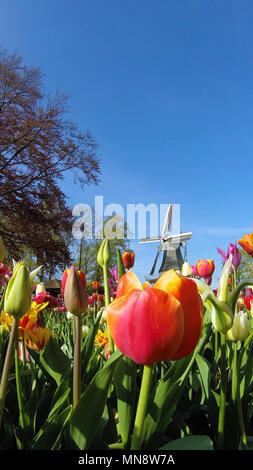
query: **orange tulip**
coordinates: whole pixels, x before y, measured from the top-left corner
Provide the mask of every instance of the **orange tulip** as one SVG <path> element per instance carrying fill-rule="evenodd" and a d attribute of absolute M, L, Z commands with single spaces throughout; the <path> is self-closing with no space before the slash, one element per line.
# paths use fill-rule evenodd
<path fill-rule="evenodd" d="M 107 323 L 112 337 L 116 345 L 121 352 L 139 364 L 151 365 L 157 362 L 183 357 L 191 353 L 196 345 L 200 335 L 202 323 L 202 302 L 198 293 L 196 285 L 193 281 L 187 278 L 181 278 L 174 271 L 170 271 L 161 277 L 153 287 L 143 287 L 136 275 L 129 270 L 119 281 L 116 298 L 107 309 Z"/>
<path fill-rule="evenodd" d="M 155 284 L 155 287 L 165 290 L 169 294 L 175 296 L 180 302 L 182 306 L 184 314 L 184 334 L 179 348 L 173 356 L 173 359 L 179 359 L 188 355 L 194 350 L 198 342 L 202 328 L 204 310 L 202 300 L 197 290 L 195 282 L 191 279 L 184 277 L 180 277 L 175 271 L 171 270 L 165 273 L 159 278 Z"/>
<path fill-rule="evenodd" d="M 134 265 L 135 257 L 135 253 L 126 251 L 126 252 L 123 253 L 122 257 L 123 263 L 125 268 L 128 269 L 132 268 Z"/>
<path fill-rule="evenodd" d="M 239 245 L 243 248 L 246 252 L 247 253 L 253 257 L 253 233 L 248 234 L 244 235 L 242 239 L 238 240 Z"/>
<path fill-rule="evenodd" d="M 92 287 L 94 290 L 98 290 L 100 286 L 100 282 L 98 281 L 93 281 L 92 283 Z"/>

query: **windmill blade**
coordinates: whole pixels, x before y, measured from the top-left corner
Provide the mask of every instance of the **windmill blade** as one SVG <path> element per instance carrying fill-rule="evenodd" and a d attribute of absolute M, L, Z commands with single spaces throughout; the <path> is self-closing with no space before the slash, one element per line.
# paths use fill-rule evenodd
<path fill-rule="evenodd" d="M 143 238 L 139 240 L 139 243 L 143 243 L 156 242 L 161 241 L 161 238 L 155 237 L 151 237 L 149 238 Z"/>
<path fill-rule="evenodd" d="M 171 223 L 172 214 L 173 208 L 173 204 L 169 204 L 168 207 L 163 227 L 161 234 L 161 237 L 164 237 L 167 232 L 169 232 L 170 227 Z"/>
<path fill-rule="evenodd" d="M 150 276 L 154 276 L 153 275 L 155 271 L 158 260 L 160 254 L 161 248 L 161 244 L 158 248 L 157 254 L 152 268 L 150 274 Z"/>

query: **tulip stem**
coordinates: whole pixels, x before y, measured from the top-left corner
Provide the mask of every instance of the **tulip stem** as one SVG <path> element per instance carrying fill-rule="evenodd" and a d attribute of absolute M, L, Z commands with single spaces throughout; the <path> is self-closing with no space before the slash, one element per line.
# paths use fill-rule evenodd
<path fill-rule="evenodd" d="M 82 323 L 81 316 L 79 315 L 74 317 L 75 342 L 74 345 L 74 356 L 73 379 L 73 409 L 75 408 L 80 398 L 81 390 L 81 343 Z"/>
<path fill-rule="evenodd" d="M 137 409 L 134 426 L 133 434 L 131 444 L 131 450 L 140 450 L 142 443 L 142 437 L 143 427 L 146 415 L 150 389 L 152 376 L 153 366 L 144 365 L 143 372 L 142 380 Z"/>
<path fill-rule="evenodd" d="M 105 308 L 107 308 L 108 307 L 110 303 L 110 299 L 108 281 L 108 276 L 107 267 L 104 263 L 103 268 L 104 286 L 104 292 L 105 304 Z M 109 349 L 111 355 L 114 351 L 114 343 L 110 333 L 109 328 L 107 328 L 108 337 Z"/>
<path fill-rule="evenodd" d="M 20 419 L 20 425 L 24 432 L 25 429 L 25 417 L 23 401 L 22 392 L 22 388 L 20 372 L 19 361 L 19 345 L 18 330 L 16 335 L 15 342 L 15 368 L 16 382 L 16 386 L 18 402 Z"/>
<path fill-rule="evenodd" d="M 226 389 L 227 385 L 226 364 L 226 338 L 224 333 L 221 333 L 221 341 L 220 345 L 221 351 L 221 371 L 220 394 L 220 405 L 218 425 L 218 438 L 217 445 L 220 450 L 224 448 L 224 434 L 225 422 L 226 400 Z"/>
<path fill-rule="evenodd" d="M 11 362 L 13 354 L 15 342 L 15 339 L 17 335 L 18 329 L 18 320 L 13 317 L 13 321 L 10 335 L 4 364 L 1 381 L 0 388 L 0 428 L 1 426 L 2 420 L 5 403 L 6 395 L 7 391 L 8 381 L 11 365 Z"/>

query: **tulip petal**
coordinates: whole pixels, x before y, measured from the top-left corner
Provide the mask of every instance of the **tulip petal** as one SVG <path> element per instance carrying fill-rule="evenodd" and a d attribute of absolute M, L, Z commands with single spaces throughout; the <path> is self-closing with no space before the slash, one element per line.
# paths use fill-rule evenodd
<path fill-rule="evenodd" d="M 107 309 L 107 321 L 110 332 L 115 343 L 119 350 L 125 355 L 140 364 L 150 365 L 163 360 L 169 360 L 173 355 L 179 346 L 181 342 L 184 330 L 184 326 L 183 311 L 180 303 L 174 296 L 170 295 L 163 291 L 155 288 L 146 288 L 143 290 L 131 290 L 128 294 L 113 301 Z"/>
<path fill-rule="evenodd" d="M 121 276 L 121 277 L 118 283 L 116 297 L 117 298 L 121 297 L 125 295 L 131 291 L 135 289 L 143 290 L 143 287 L 137 276 L 131 271 L 130 270 Z"/>
<path fill-rule="evenodd" d="M 204 312 L 202 300 L 198 292 L 196 284 L 194 280 L 184 277 L 179 276 L 173 269 L 164 273 L 156 282 L 154 286 L 165 291 L 179 300 L 182 306 L 184 314 L 184 333 L 180 347 L 173 356 L 173 359 L 179 359 L 188 355 L 195 349 L 201 333 L 203 318 L 203 312 Z"/>

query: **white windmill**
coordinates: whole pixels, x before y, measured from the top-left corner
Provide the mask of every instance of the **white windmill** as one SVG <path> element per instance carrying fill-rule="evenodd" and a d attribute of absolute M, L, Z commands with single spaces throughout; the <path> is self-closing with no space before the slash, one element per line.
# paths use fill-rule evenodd
<path fill-rule="evenodd" d="M 156 256 L 149 276 L 154 276 L 157 263 L 161 251 L 163 251 L 163 258 L 161 266 L 159 270 L 159 275 L 166 271 L 170 269 L 180 270 L 184 262 L 180 247 L 184 244 L 185 246 L 185 259 L 186 257 L 186 249 L 187 241 L 192 237 L 192 232 L 173 234 L 169 233 L 172 221 L 172 216 L 173 212 L 174 204 L 169 204 L 167 210 L 163 227 L 160 237 L 156 237 L 144 238 L 140 239 L 140 243 L 160 242 Z M 148 280 L 151 282 L 153 282 L 157 279 L 154 277 Z"/>

